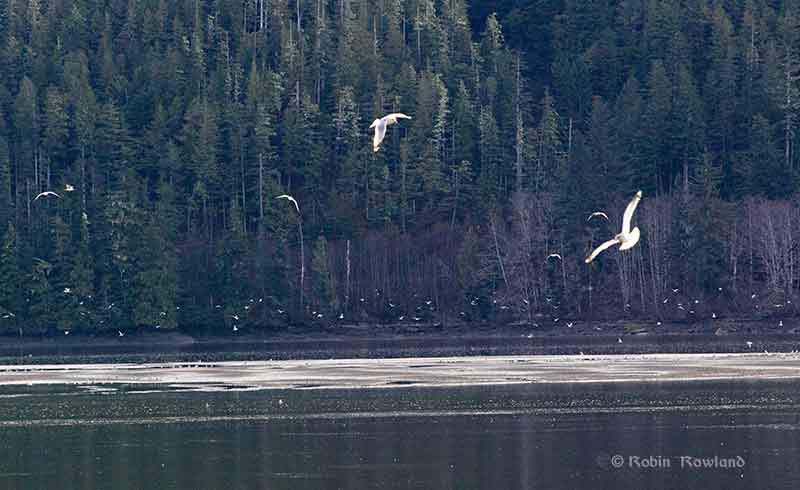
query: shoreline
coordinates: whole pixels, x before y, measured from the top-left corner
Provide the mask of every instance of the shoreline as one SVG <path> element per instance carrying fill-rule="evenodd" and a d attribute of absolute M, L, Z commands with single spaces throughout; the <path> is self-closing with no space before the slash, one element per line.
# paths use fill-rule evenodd
<path fill-rule="evenodd" d="M 573 327 L 543 329 L 522 325 L 458 325 L 443 327 L 431 324 L 357 325 L 340 325 L 329 328 L 311 327 L 291 327 L 271 331 L 243 329 L 232 335 L 194 334 L 179 332 L 133 331 L 120 338 L 115 330 L 113 335 L 84 335 L 29 337 L 0 336 L 0 364 L 83 363 L 201 361 L 354 358 L 445 357 L 487 355 L 539 355 L 693 353 L 751 353 L 800 351 L 800 330 L 789 321 L 785 327 L 778 328 L 763 321 L 719 320 L 694 324 L 669 323 L 657 326 L 640 322 L 574 322 Z"/>

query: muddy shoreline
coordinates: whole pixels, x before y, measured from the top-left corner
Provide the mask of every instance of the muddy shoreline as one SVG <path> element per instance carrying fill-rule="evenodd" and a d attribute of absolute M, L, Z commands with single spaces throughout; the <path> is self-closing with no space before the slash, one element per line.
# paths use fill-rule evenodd
<path fill-rule="evenodd" d="M 105 336 L 69 335 L 34 337 L 0 337 L 0 364 L 98 362 L 146 362 L 327 359 L 334 358 L 377 358 L 496 355 L 538 355 L 688 353 L 751 353 L 800 351 L 800 321 L 786 320 L 781 327 L 774 322 L 717 320 L 713 322 L 660 324 L 626 321 L 594 323 L 576 321 L 553 328 L 544 329 L 525 325 L 456 325 L 444 327 L 434 324 L 356 325 L 339 325 L 331 327 L 290 327 L 277 330 L 241 330 L 228 336 L 191 334 L 179 332 L 131 331 L 120 337 L 117 331 Z"/>

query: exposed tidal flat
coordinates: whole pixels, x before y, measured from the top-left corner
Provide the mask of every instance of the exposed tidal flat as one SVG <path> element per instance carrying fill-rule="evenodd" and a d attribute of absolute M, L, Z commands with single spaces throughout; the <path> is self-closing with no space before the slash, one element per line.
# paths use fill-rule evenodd
<path fill-rule="evenodd" d="M 274 329 L 242 329 L 235 334 L 223 335 L 185 331 L 161 332 L 144 329 L 127 331 L 124 336 L 118 336 L 116 329 L 90 335 L 74 332 L 68 336 L 61 334 L 28 337 L 0 336 L 0 364 L 160 362 L 198 362 L 202 361 L 319 359 L 520 355 L 534 355 L 682 353 L 748 353 L 800 351 L 800 323 L 757 320 L 720 320 L 692 323 L 624 321 L 593 322 L 564 319 L 560 324 L 543 327 L 533 325 L 453 324 L 408 323 L 404 324 L 359 324 L 291 326 Z"/>

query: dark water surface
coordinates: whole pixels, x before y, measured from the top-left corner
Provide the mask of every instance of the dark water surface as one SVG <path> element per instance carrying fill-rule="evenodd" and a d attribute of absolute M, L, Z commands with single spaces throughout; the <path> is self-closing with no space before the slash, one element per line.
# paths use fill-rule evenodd
<path fill-rule="evenodd" d="M 627 489 L 691 488 L 800 488 L 800 385 L 795 381 L 742 381 L 736 382 L 698 382 L 526 385 L 332 390 L 183 390 L 166 386 L 119 385 L 85 386 L 0 386 L 0 489 L 371 489 L 431 489 L 604 488 Z"/>

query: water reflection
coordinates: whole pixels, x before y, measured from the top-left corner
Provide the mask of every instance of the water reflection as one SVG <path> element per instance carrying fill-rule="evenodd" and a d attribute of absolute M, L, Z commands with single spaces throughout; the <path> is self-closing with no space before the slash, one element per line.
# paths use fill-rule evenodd
<path fill-rule="evenodd" d="M 0 488 L 181 489 L 265 488 L 275 489 L 462 488 L 621 488 L 797 488 L 799 482 L 800 388 L 791 382 L 736 383 L 697 383 L 473 387 L 440 389 L 247 391 L 243 392 L 178 392 L 156 388 L 140 394 L 125 386 L 102 392 L 66 387 L 4 388 L 0 394 Z M 680 456 L 719 459 L 741 457 L 745 465 L 735 468 L 680 468 Z M 644 468 L 631 462 L 652 456 L 672 464 Z M 621 468 L 613 467 L 616 455 L 623 458 Z"/>

